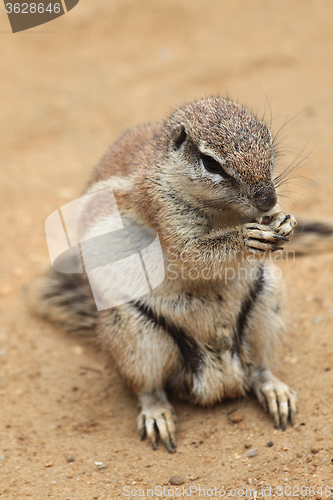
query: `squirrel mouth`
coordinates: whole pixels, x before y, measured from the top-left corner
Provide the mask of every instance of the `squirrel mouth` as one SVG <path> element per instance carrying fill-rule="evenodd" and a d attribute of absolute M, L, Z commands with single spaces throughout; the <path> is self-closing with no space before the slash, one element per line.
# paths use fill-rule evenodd
<path fill-rule="evenodd" d="M 278 203 L 274 206 L 274 207 L 263 215 L 259 217 L 252 221 L 253 222 L 265 225 L 268 225 L 271 221 L 274 215 L 279 212 L 281 211 L 281 209 Z"/>
<path fill-rule="evenodd" d="M 272 217 L 273 216 L 261 216 L 263 217 L 259 217 L 255 222 L 256 222 L 263 225 L 269 225 L 270 221 L 271 223 Z"/>

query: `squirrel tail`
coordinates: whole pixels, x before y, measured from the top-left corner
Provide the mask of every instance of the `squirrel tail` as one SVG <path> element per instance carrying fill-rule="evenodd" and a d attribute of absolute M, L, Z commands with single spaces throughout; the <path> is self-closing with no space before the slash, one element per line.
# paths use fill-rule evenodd
<path fill-rule="evenodd" d="M 57 272 L 52 267 L 34 283 L 30 291 L 28 300 L 31 310 L 40 316 L 58 325 L 66 330 L 71 331 L 80 330 L 80 333 L 90 336 L 95 334 L 97 323 L 97 316 L 98 312 L 88 279 L 86 274 L 70 274 Z"/>
<path fill-rule="evenodd" d="M 333 251 L 333 225 L 331 224 L 320 222 L 304 222 L 300 221 L 294 230 L 293 235 L 285 250 L 293 250 L 296 255 L 303 255 L 316 254 L 327 251 Z"/>

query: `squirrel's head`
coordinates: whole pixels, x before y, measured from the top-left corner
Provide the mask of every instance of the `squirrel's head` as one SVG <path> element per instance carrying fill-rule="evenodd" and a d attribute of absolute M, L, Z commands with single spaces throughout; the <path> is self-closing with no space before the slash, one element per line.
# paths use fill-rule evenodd
<path fill-rule="evenodd" d="M 269 211 L 278 203 L 272 173 L 274 162 L 274 151 L 271 134 L 267 126 L 256 118 L 241 106 L 231 101 L 219 98 L 210 98 L 191 103 L 177 110 L 165 123 L 167 134 L 167 156 L 166 169 L 169 185 L 177 191 L 178 195 L 188 200 L 196 200 L 201 206 L 216 209 L 229 209 L 247 217 L 255 216 Z"/>

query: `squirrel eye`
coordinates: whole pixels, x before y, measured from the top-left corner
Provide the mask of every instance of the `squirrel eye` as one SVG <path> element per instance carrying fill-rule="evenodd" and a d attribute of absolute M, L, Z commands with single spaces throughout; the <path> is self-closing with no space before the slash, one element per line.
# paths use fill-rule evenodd
<path fill-rule="evenodd" d="M 230 175 L 225 172 L 220 163 L 210 156 L 209 155 L 201 154 L 201 159 L 204 166 L 206 170 L 212 173 L 220 174 L 221 175 L 225 177 L 230 177 Z"/>

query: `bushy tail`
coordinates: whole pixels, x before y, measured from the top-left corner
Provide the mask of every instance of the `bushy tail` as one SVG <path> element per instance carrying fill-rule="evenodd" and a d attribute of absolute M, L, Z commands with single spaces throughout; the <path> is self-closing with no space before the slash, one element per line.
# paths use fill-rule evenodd
<path fill-rule="evenodd" d="M 298 255 L 314 254 L 333 250 L 333 225 L 320 222 L 298 222 L 290 241 L 286 247 L 286 250 L 293 250 Z"/>
<path fill-rule="evenodd" d="M 81 330 L 90 335 L 94 335 L 97 324 L 97 310 L 88 279 L 86 274 L 69 274 L 57 272 L 52 268 L 33 284 L 29 293 L 29 301 L 31 309 L 40 316 L 56 324 L 69 331 Z"/>

